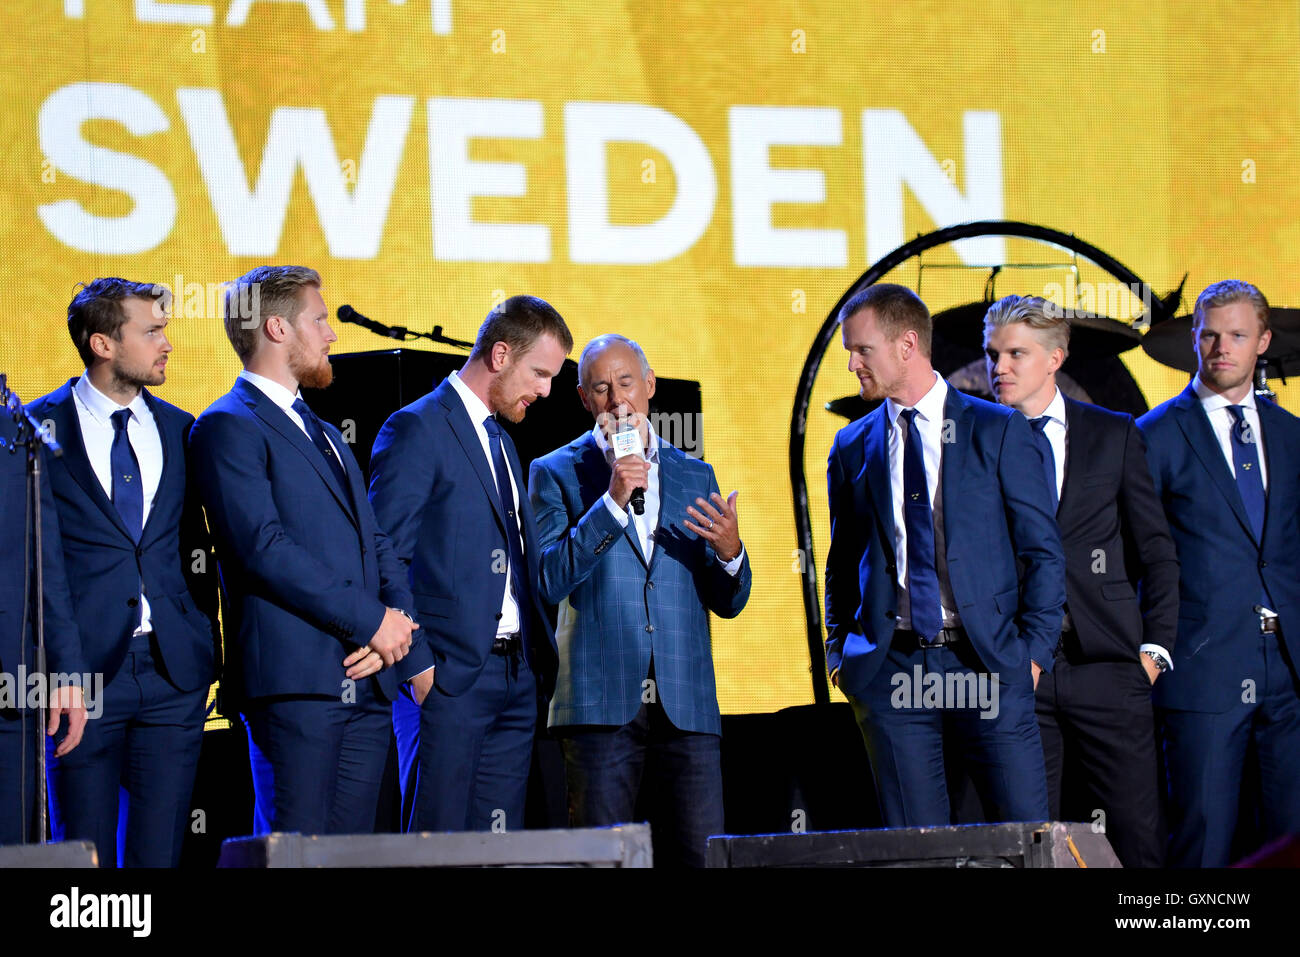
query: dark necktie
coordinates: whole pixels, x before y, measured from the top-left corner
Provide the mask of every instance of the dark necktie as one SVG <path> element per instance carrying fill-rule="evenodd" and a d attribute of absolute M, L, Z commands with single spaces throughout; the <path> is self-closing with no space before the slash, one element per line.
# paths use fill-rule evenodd
<path fill-rule="evenodd" d="M 130 409 L 121 409 L 111 414 L 114 434 L 110 455 L 110 464 L 112 472 L 111 499 L 133 540 L 138 543 L 142 533 L 143 517 L 143 490 L 138 460 L 130 443 L 127 427 L 131 414 Z"/>
<path fill-rule="evenodd" d="M 349 488 L 345 471 L 342 465 L 326 437 L 319 419 L 302 398 L 297 398 L 293 403 L 292 408 L 301 418 L 308 435 L 313 443 L 331 467 L 343 490 L 349 493 Z"/>
<path fill-rule="evenodd" d="M 1257 542 L 1262 541 L 1266 506 L 1266 497 L 1259 466 L 1258 445 L 1253 429 L 1245 420 L 1243 405 L 1231 405 L 1227 406 L 1234 419 L 1231 431 L 1234 468 L 1237 487 Z"/>
<path fill-rule="evenodd" d="M 933 516 L 926 478 L 922 437 L 915 423 L 916 409 L 905 409 L 899 414 L 904 423 L 904 520 L 907 539 L 908 585 L 912 629 L 923 638 L 931 640 L 937 636 L 942 626 L 942 616 L 939 583 L 935 563 L 935 549 Z"/>
<path fill-rule="evenodd" d="M 1046 425 L 1051 421 L 1049 417 L 1045 415 L 1029 420 L 1034 432 L 1033 439 L 1040 456 L 1051 498 L 1053 513 L 1057 510 L 1059 503 L 1057 488 L 1055 460 L 1051 443 L 1045 433 Z"/>
<path fill-rule="evenodd" d="M 500 505 L 506 518 L 505 523 L 511 573 L 520 618 L 521 630 L 526 639 L 532 608 L 531 592 L 527 584 L 528 577 L 524 558 L 519 519 L 515 507 L 509 472 L 504 452 L 502 432 L 494 416 L 488 416 L 484 421 L 484 427 L 489 439 Z M 528 641 L 524 640 L 524 649 L 527 656 Z"/>

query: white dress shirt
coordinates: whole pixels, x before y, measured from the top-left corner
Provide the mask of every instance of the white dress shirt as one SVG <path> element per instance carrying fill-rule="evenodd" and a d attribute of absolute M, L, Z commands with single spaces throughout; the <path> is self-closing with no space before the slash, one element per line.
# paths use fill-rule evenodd
<path fill-rule="evenodd" d="M 894 526 L 894 541 L 899 601 L 898 628 L 911 629 L 910 604 L 907 582 L 908 560 L 904 502 L 905 497 L 904 468 L 905 446 L 899 417 L 904 407 L 886 398 L 886 414 L 889 422 L 888 447 Z M 939 489 L 939 472 L 942 461 L 944 410 L 948 388 L 946 381 L 935 371 L 935 381 L 931 388 L 914 406 L 917 412 L 912 424 L 921 434 L 927 487 L 932 509 Z M 959 627 L 960 619 L 956 609 L 942 606 L 943 628 Z M 945 502 L 945 508 L 960 507 L 960 502 Z M 943 592 L 948 588 L 941 584 L 941 602 Z M 939 568 L 936 555 L 936 574 Z"/>
<path fill-rule="evenodd" d="M 287 415 L 290 420 L 311 440 L 311 435 L 297 411 L 293 409 L 293 403 L 301 397 L 301 392 L 293 393 L 277 382 L 268 378 L 243 369 L 237 376 L 246 380 L 260 391 Z M 341 466 L 344 461 L 337 447 L 326 430 L 321 429 Z"/>
<path fill-rule="evenodd" d="M 142 393 L 138 394 L 128 406 L 122 406 L 102 393 L 92 384 L 88 373 L 83 373 L 73 387 L 76 409 L 89 464 L 111 502 L 112 495 L 111 449 L 115 433 L 111 415 L 125 407 L 131 411 L 127 426 L 127 435 L 139 465 L 143 497 L 142 529 L 147 522 L 160 481 L 164 463 L 162 444 L 156 422 Z M 133 635 L 152 633 L 151 608 L 141 588 L 141 621 Z"/>
<path fill-rule="evenodd" d="M 660 440 L 653 428 L 649 429 L 650 445 L 646 452 L 646 458 L 649 463 L 648 486 L 645 492 L 645 514 L 637 515 L 629 508 L 620 508 L 607 490 L 601 499 L 610 513 L 625 529 L 630 518 L 634 523 L 645 562 L 650 562 L 652 556 L 656 531 L 659 524 L 660 503 L 659 452 Z M 612 468 L 614 455 L 602 428 L 597 423 L 592 432 L 593 438 Z M 723 564 L 724 571 L 733 577 L 738 574 L 745 554 L 742 542 L 741 552 L 733 559 Z"/>
<path fill-rule="evenodd" d="M 460 379 L 454 370 L 446 377 L 466 408 L 485 456 L 489 470 L 496 482 L 493 454 L 487 433 L 483 423 L 492 413 L 478 396 Z M 497 628 L 497 636 L 502 637 L 512 635 L 521 631 L 521 619 L 519 605 L 514 593 L 509 558 L 507 553 L 506 578 L 507 586 L 504 591 L 500 617 Z M 518 487 L 515 476 L 511 473 L 507 456 L 506 465 L 517 521 L 520 514 Z M 521 526 L 520 535 L 521 550 L 524 546 Z"/>
<path fill-rule="evenodd" d="M 1059 504 L 1063 488 L 1068 447 L 1068 428 L 1064 398 L 1058 387 L 1052 400 L 1041 415 L 1049 420 L 1043 431 L 1052 446 L 1056 477 L 1057 500 Z M 1157 654 L 1167 662 L 1170 670 L 1174 667 L 1171 654 L 1162 646 L 1152 643 L 1142 643 L 1139 652 L 1151 651 Z M 1072 630 L 1073 626 L 1067 607 L 1062 624 L 1063 630 Z"/>
<path fill-rule="evenodd" d="M 1262 429 L 1253 387 L 1240 402 L 1234 403 L 1227 398 L 1211 390 L 1202 383 L 1198 375 L 1193 378 L 1193 388 L 1210 422 L 1211 427 L 1226 462 L 1229 474 L 1236 480 L 1236 469 L 1233 452 L 1232 430 L 1236 420 L 1229 406 L 1238 405 L 1243 406 L 1243 416 L 1253 435 L 1255 442 L 1261 482 L 1266 494 L 1268 490 L 1268 476 Z M 1262 617 L 1276 617 L 1276 612 L 1266 607 L 1261 610 Z"/>

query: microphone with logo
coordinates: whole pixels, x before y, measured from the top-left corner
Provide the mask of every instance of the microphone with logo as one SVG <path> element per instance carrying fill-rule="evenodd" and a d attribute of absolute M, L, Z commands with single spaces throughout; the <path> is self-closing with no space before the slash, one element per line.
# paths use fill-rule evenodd
<path fill-rule="evenodd" d="M 618 428 L 611 436 L 611 445 L 616 459 L 633 454 L 645 457 L 645 447 L 639 430 L 632 420 L 621 419 Z M 630 497 L 630 503 L 636 515 L 645 515 L 645 488 L 635 488 Z"/>

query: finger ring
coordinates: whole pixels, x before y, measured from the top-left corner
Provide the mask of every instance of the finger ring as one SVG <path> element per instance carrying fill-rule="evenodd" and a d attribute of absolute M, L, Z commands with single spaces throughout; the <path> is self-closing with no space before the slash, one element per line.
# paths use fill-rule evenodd
<path fill-rule="evenodd" d="M 710 530 L 714 527 L 715 523 L 713 520 L 710 520 L 709 528 Z"/>

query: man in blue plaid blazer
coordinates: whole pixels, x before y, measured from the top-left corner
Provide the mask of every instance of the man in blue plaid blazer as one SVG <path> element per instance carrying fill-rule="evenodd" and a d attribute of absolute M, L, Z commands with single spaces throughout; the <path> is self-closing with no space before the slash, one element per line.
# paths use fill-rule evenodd
<path fill-rule="evenodd" d="M 752 577 L 738 529 L 735 492 L 723 500 L 711 467 L 658 438 L 647 419 L 656 379 L 639 344 L 611 333 L 587 344 L 579 362 L 580 397 L 597 422 L 593 431 L 532 463 L 529 486 L 541 545 L 540 583 L 543 600 L 558 607 L 559 676 L 549 715 L 549 726 L 561 740 L 566 762 L 571 824 L 582 828 L 633 821 L 643 778 L 650 777 L 662 811 L 650 814 L 657 864 L 704 866 L 707 838 L 723 829 L 719 712 L 711 652 L 708 611 L 732 619 L 746 606 Z M 636 428 L 646 452 L 616 458 L 610 443 L 613 432 Z M 645 499 L 639 514 L 633 497 L 638 489 Z"/>

